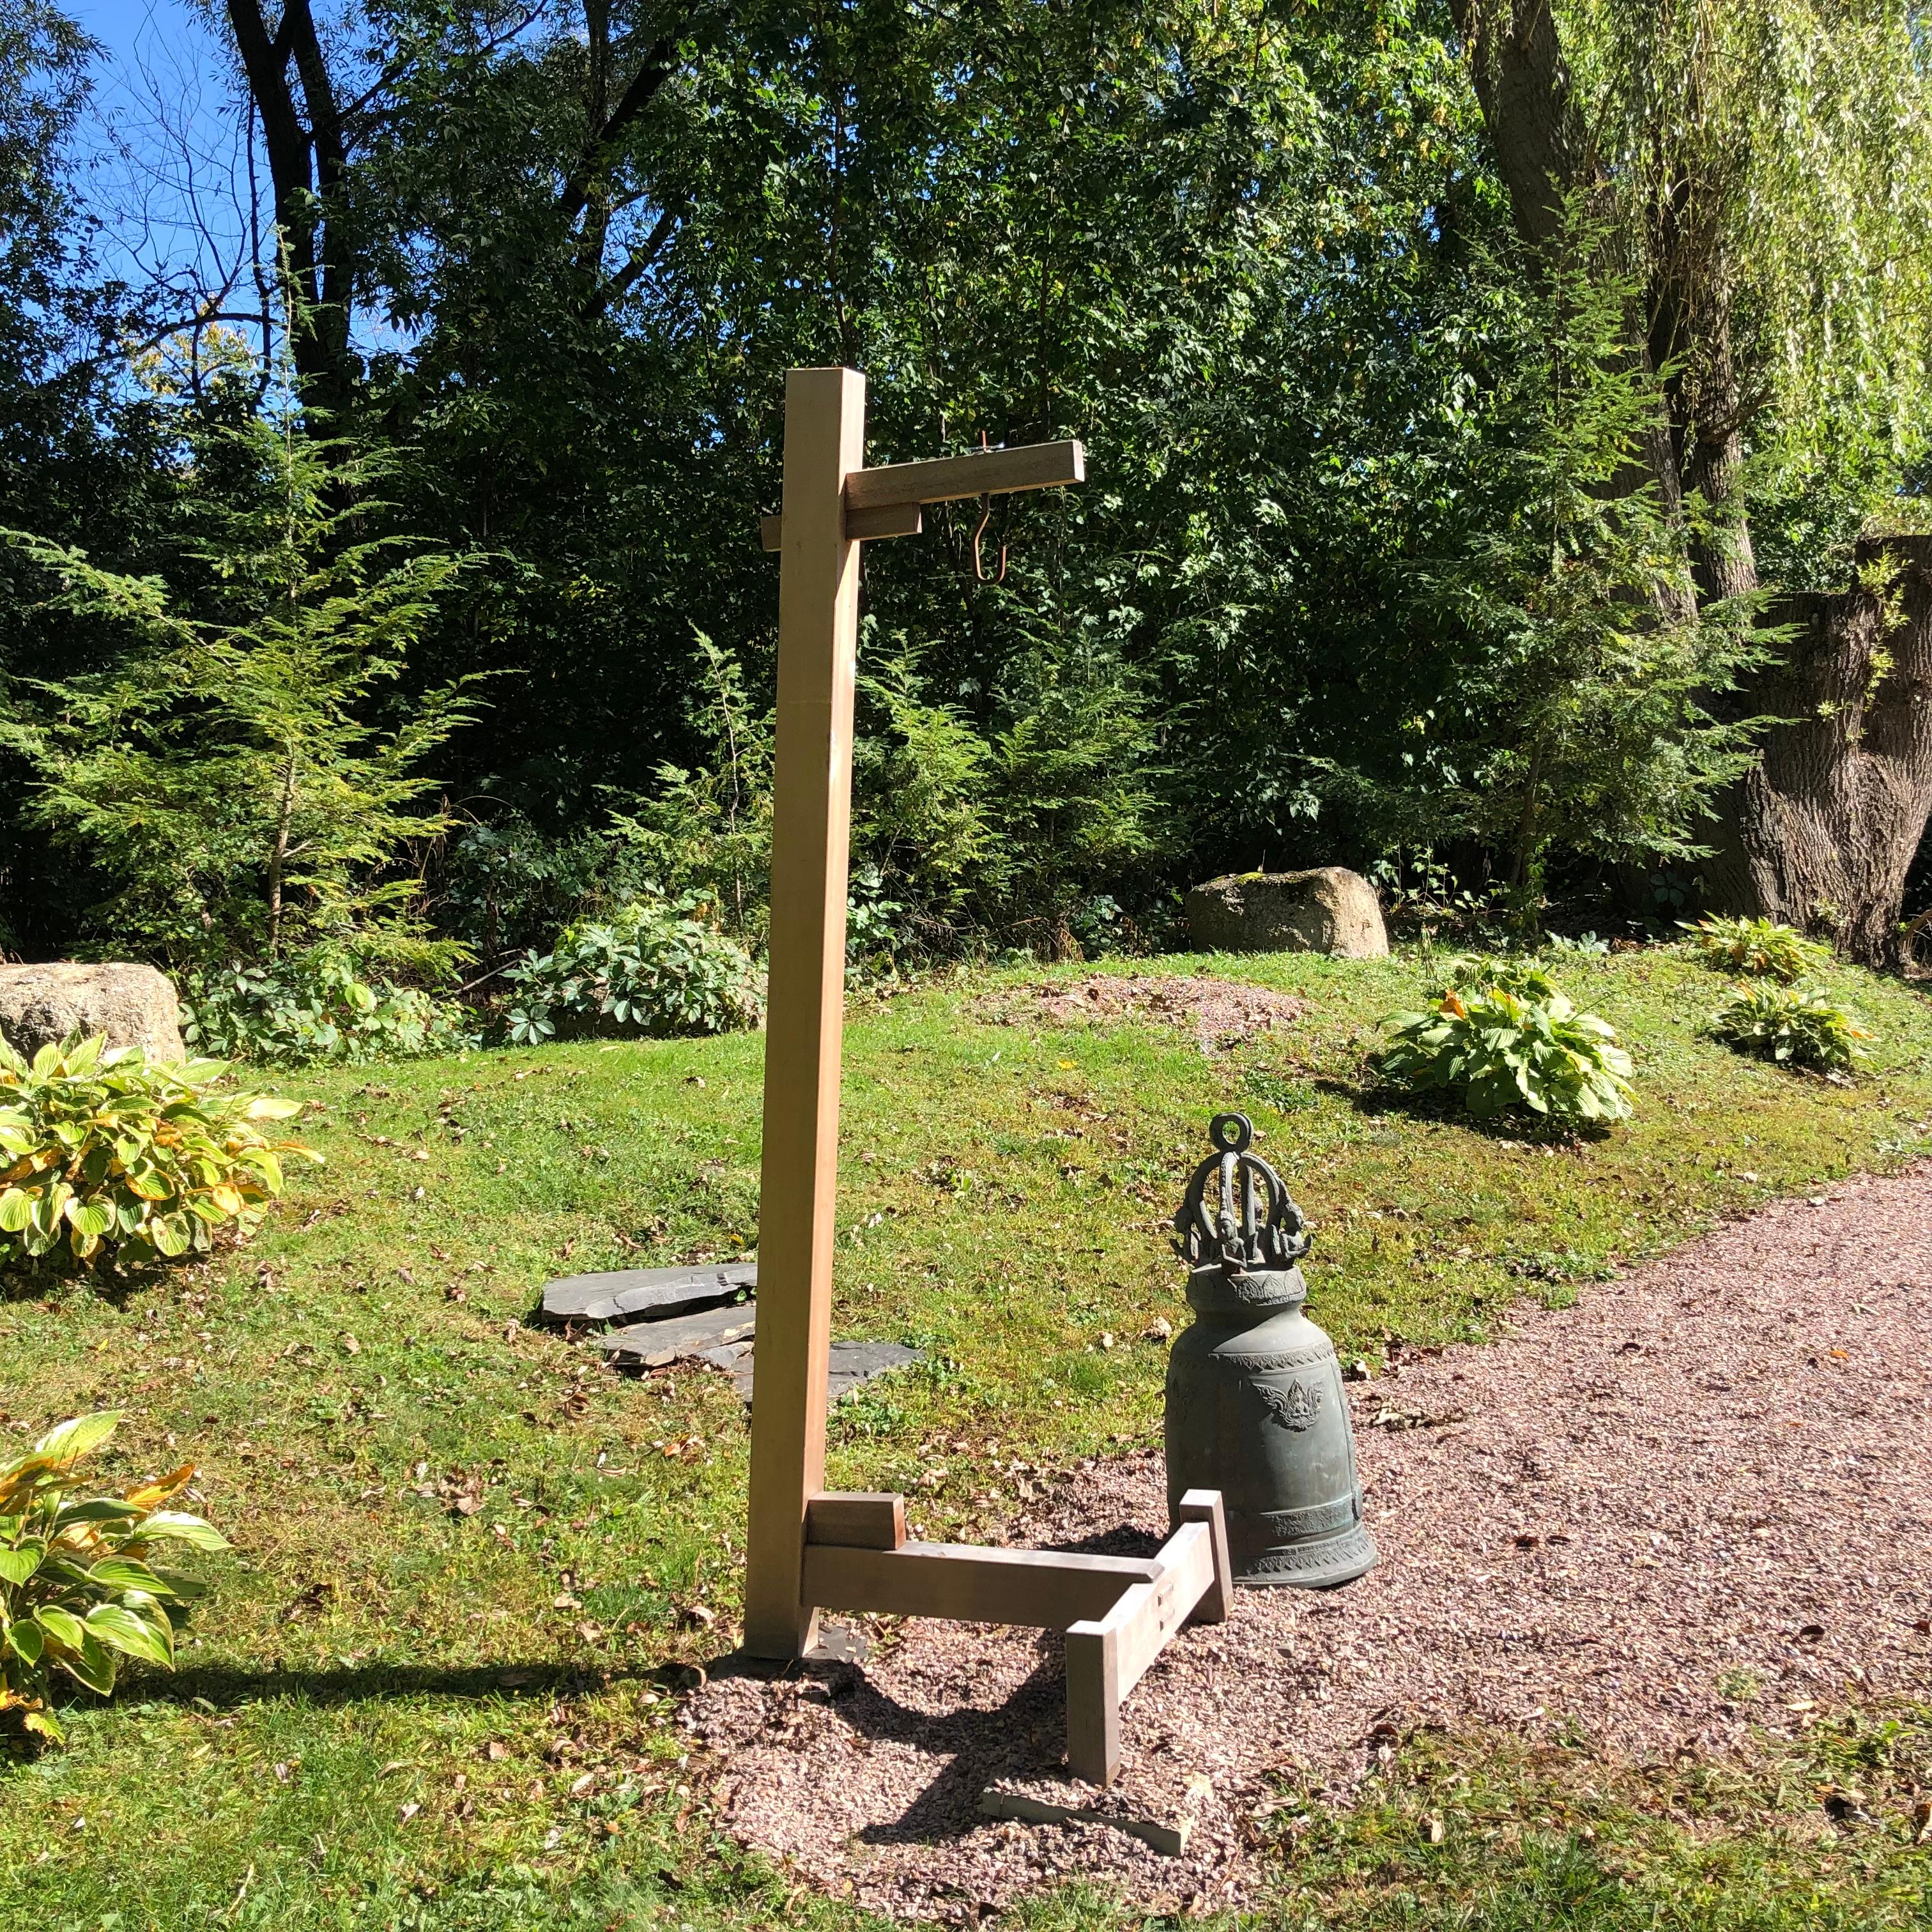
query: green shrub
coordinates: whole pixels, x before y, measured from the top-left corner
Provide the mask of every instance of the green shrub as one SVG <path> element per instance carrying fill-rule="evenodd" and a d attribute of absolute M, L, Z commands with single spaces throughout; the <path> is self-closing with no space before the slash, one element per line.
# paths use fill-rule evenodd
<path fill-rule="evenodd" d="M 26 1262 L 126 1267 L 209 1250 L 218 1232 L 250 1233 L 284 1184 L 280 1156 L 292 1152 L 320 1162 L 320 1156 L 294 1142 L 268 1142 L 252 1124 L 290 1117 L 300 1102 L 214 1090 L 221 1063 L 151 1064 L 138 1048 L 106 1049 L 104 1036 L 40 1048 L 31 1064 L 0 1040 L 0 1269 Z"/>
<path fill-rule="evenodd" d="M 1808 939 L 1792 927 L 1769 920 L 1706 916 L 1694 924 L 1683 926 L 1706 962 L 1719 969 L 1756 976 L 1768 976 L 1788 983 L 1829 964 L 1834 957 L 1829 948 Z"/>
<path fill-rule="evenodd" d="M 121 1416 L 108 1412 L 65 1421 L 40 1438 L 24 1456 L 0 1467 L 0 1713 L 56 1742 L 62 1730 L 47 1706 L 49 1684 L 57 1667 L 98 1695 L 110 1695 L 122 1655 L 172 1668 L 176 1633 L 204 1585 L 165 1564 L 176 1548 L 214 1552 L 229 1546 L 202 1519 L 165 1508 L 192 1479 L 193 1466 L 119 1494 L 84 1492 L 76 1465 L 112 1433 Z"/>
<path fill-rule="evenodd" d="M 1384 1076 L 1419 1092 L 1439 1091 L 1460 1095 L 1470 1114 L 1484 1119 L 1516 1108 L 1562 1123 L 1614 1121 L 1628 1117 L 1630 1062 L 1609 1024 L 1595 1015 L 1580 1012 L 1533 962 L 1456 962 L 1443 994 L 1424 1012 L 1396 1012 L 1384 1022 L 1394 1036 L 1379 1064 Z"/>
<path fill-rule="evenodd" d="M 190 982 L 183 1011 L 183 1036 L 189 1044 L 212 1055 L 287 1066 L 325 1061 L 352 1064 L 458 1051 L 466 1041 L 461 1010 L 418 988 L 400 986 L 388 980 L 364 978 L 362 964 L 338 948 L 319 947 L 271 964 L 206 974 Z"/>
<path fill-rule="evenodd" d="M 1520 956 L 1505 958 L 1472 955 L 1453 960 L 1444 990 L 1466 994 L 1499 990 L 1532 1001 L 1544 1002 L 1560 996 L 1549 969 L 1534 958 Z"/>
<path fill-rule="evenodd" d="M 531 1045 L 554 1036 L 607 1031 L 665 1036 L 717 1034 L 757 1024 L 762 1008 L 758 976 L 749 953 L 734 940 L 696 917 L 688 904 L 633 903 L 608 924 L 586 923 L 566 930 L 549 956 L 530 954 L 503 975 L 512 990 L 505 1028 L 512 1043 Z"/>
<path fill-rule="evenodd" d="M 1778 1064 L 1830 1071 L 1846 1070 L 1864 1052 L 1859 1043 L 1874 1037 L 1821 986 L 1810 982 L 1789 986 L 1760 979 L 1731 988 L 1710 1023 L 1714 1036 L 1742 1051 L 1768 1058 Z"/>

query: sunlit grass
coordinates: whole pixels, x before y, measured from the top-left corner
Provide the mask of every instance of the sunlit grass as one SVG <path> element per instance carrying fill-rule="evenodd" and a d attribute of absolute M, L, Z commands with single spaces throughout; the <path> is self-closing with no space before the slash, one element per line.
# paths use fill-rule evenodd
<path fill-rule="evenodd" d="M 679 1670 L 728 1643 L 738 1599 L 747 1431 L 727 1378 L 696 1370 L 622 1381 L 524 1318 L 551 1274 L 739 1253 L 755 1243 L 760 1042 L 758 1038 L 514 1051 L 276 1082 L 316 1103 L 302 1130 L 325 1153 L 246 1252 L 114 1300 L 81 1291 L 0 1303 L 0 1402 L 13 1428 L 105 1405 L 129 1412 L 114 1455 L 128 1468 L 200 1461 L 203 1506 L 237 1544 L 179 1677 L 135 1676 L 115 1705 L 74 1708 L 68 1750 L 0 1769 L 0 1926 L 66 1927 L 682 1925 L 838 1915 L 716 1842 L 670 1718 Z M 928 1533 L 982 1534 L 1013 1505 L 993 1460 L 1050 1462 L 1157 1440 L 1165 1348 L 1148 1332 L 1186 1314 L 1166 1228 L 1213 1111 L 1242 1106 L 1315 1224 L 1314 1312 L 1346 1352 L 1376 1358 L 1387 1337 L 1484 1339 L 1520 1294 L 1562 1300 L 1616 1262 L 1654 1251 L 1777 1191 L 1804 1191 L 1932 1146 L 1932 1011 L 1906 988 L 1845 974 L 1880 1040 L 1856 1083 L 1838 1087 L 1744 1060 L 1700 1035 L 1723 981 L 1674 951 L 1562 962 L 1565 988 L 1616 1023 L 1638 1057 L 1637 1119 L 1604 1139 L 1561 1143 L 1390 1104 L 1366 1068 L 1379 1017 L 1421 990 L 1418 961 L 1166 960 L 1141 970 L 1215 970 L 1301 993 L 1304 1018 L 1214 1061 L 1179 1028 L 1041 1025 L 1007 974 L 855 1003 L 849 1030 L 836 1327 L 921 1346 L 923 1368 L 874 1386 L 834 1422 L 832 1480 L 909 1489 Z M 1370 1916 L 1336 1923 L 1510 1925 L 1501 1838 L 1478 1876 L 1442 1868 L 1476 1917 Z M 1299 1849 L 1282 1912 L 1397 1912 Z M 1529 1761 L 1508 1787 L 1527 1822 L 1556 1773 Z M 1342 1846 L 1379 1843 L 1374 1805 L 1326 1832 Z M 1717 1818 L 1717 1837 L 1756 1842 L 1743 1813 Z"/>

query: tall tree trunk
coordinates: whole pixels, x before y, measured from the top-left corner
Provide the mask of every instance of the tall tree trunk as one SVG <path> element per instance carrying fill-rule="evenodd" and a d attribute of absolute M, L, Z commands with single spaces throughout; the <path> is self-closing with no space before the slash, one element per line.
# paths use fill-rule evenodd
<path fill-rule="evenodd" d="M 1450 0 L 1452 14 L 1466 51 L 1496 167 L 1510 197 L 1513 225 L 1534 260 L 1550 272 L 1559 266 L 1554 258 L 1574 240 L 1567 219 L 1572 196 L 1585 196 L 1590 213 L 1607 221 L 1613 212 L 1610 188 L 1592 153 L 1588 130 L 1578 109 L 1550 0 Z M 1684 488 L 1672 425 L 1660 411 L 1612 488 L 1621 494 L 1654 487 L 1660 511 L 1673 520 L 1679 512 Z M 1625 319 L 1626 351 L 1632 366 L 1651 370 L 1661 365 L 1652 350 L 1655 319 L 1634 298 Z M 1633 266 L 1621 237 L 1608 230 L 1599 238 L 1600 268 L 1609 273 L 1625 272 Z M 1657 599 L 1667 616 L 1682 622 L 1695 614 L 1668 584 L 1659 583 Z"/>
<path fill-rule="evenodd" d="M 352 399 L 354 380 L 349 339 L 357 266 L 345 221 L 347 152 L 340 109 L 308 0 L 286 0 L 280 19 L 272 31 L 262 0 L 226 0 L 226 13 L 252 100 L 260 116 L 269 166 L 281 268 L 290 298 L 292 356 L 306 396 L 325 409 L 340 412 Z"/>
<path fill-rule="evenodd" d="M 1932 537 L 1915 536 L 1861 543 L 1858 587 L 1844 594 L 1802 598 L 1772 615 L 1795 627 L 1792 641 L 1748 698 L 1754 709 L 1790 720 L 1769 731 L 1761 762 L 1727 798 L 1716 858 L 1708 872 L 1714 904 L 1831 934 L 1848 956 L 1874 967 L 1898 964 L 1898 926 L 1907 875 L 1932 812 Z"/>
<path fill-rule="evenodd" d="M 291 744 L 286 754 L 276 815 L 275 835 L 270 857 L 268 886 L 268 913 L 267 953 L 271 961 L 279 956 L 283 916 L 284 881 L 292 830 L 298 759 L 297 750 Z"/>

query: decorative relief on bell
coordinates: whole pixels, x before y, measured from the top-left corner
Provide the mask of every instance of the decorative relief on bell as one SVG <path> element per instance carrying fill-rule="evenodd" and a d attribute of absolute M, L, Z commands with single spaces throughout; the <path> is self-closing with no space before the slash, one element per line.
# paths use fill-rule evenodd
<path fill-rule="evenodd" d="M 1174 1220 L 1177 1250 L 1190 1267 L 1187 1293 L 1196 1318 L 1173 1344 L 1167 1376 L 1166 1444 L 1170 1510 L 1190 1487 L 1216 1487 L 1222 1491 L 1237 1580 L 1254 1586 L 1336 1586 L 1363 1574 L 1377 1558 L 1363 1518 L 1363 1499 L 1340 1364 L 1330 1342 L 1305 1315 L 1306 1286 L 1297 1264 L 1312 1245 L 1305 1217 L 1270 1164 L 1252 1150 L 1252 1126 L 1242 1114 L 1219 1114 L 1209 1126 L 1211 1152 L 1195 1171 Z"/>
<path fill-rule="evenodd" d="M 1324 1392 L 1318 1388 L 1311 1389 L 1295 1381 L 1283 1391 L 1258 1383 L 1254 1385 L 1270 1420 L 1289 1430 L 1304 1431 L 1313 1425 L 1320 1413 Z"/>

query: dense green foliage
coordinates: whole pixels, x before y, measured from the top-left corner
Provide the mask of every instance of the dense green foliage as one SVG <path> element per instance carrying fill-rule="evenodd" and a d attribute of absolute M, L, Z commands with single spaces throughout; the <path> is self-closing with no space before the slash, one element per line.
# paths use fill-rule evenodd
<path fill-rule="evenodd" d="M 1708 916 L 1685 928 L 1701 956 L 1715 968 L 1755 977 L 1768 976 L 1789 983 L 1829 963 L 1830 949 L 1808 939 L 1788 926 L 1770 920 Z"/>
<path fill-rule="evenodd" d="M 1826 986 L 1809 982 L 1787 985 L 1762 977 L 1730 988 L 1712 1019 L 1712 1034 L 1740 1049 L 1785 1065 L 1831 1072 L 1846 1070 L 1864 1052 L 1862 1044 L 1872 1037 Z"/>
<path fill-rule="evenodd" d="M 755 514 L 776 505 L 783 369 L 842 358 L 868 373 L 872 460 L 1078 433 L 1090 452 L 1087 488 L 997 506 L 974 568 L 975 507 L 934 512 L 925 537 L 868 548 L 856 793 L 863 955 L 874 963 L 1016 945 L 1048 955 L 1162 939 L 1179 887 L 1208 870 L 1321 859 L 1452 867 L 1466 890 L 1506 881 L 1524 926 L 1549 894 L 1597 897 L 1598 924 L 1656 910 L 1648 874 L 1695 872 L 1706 806 L 1753 742 L 1731 691 L 1757 650 L 1754 600 L 1694 599 L 1701 500 L 1628 484 L 1652 423 L 1700 374 L 1627 353 L 1626 311 L 1653 263 L 1622 245 L 1653 160 L 1628 130 L 1704 58 L 1730 131 L 1708 166 L 1725 232 L 1762 229 L 1763 258 L 1730 262 L 1735 358 L 1763 394 L 1744 431 L 1785 568 L 1915 488 L 1923 272 L 1893 232 L 1918 202 L 1916 159 L 1892 202 L 1868 193 L 1920 124 L 1923 85 L 1892 16 L 1753 4 L 1702 53 L 1678 8 L 1559 8 L 1596 124 L 1634 156 L 1630 205 L 1576 202 L 1557 274 L 1524 250 L 1448 0 L 1380 0 L 1354 8 L 1070 4 L 664 13 L 547 0 L 512 28 L 490 7 L 357 0 L 283 78 L 311 142 L 308 184 L 260 189 L 290 242 L 284 284 L 267 226 L 261 322 L 103 280 L 65 144 L 85 103 L 85 49 L 43 5 L 0 40 L 14 202 L 0 209 L 0 312 L 20 319 L 4 380 L 21 430 L 0 470 L 0 521 L 28 535 L 0 565 L 0 847 L 8 944 L 142 952 L 176 966 L 251 966 L 325 939 L 382 940 L 427 983 L 465 946 L 490 969 L 653 888 L 707 896 L 732 935 L 758 947 L 767 841 L 776 566 L 758 548 Z M 1825 314 L 1858 364 L 1838 369 L 1818 349 Z"/>
<path fill-rule="evenodd" d="M 1396 1012 L 1384 1023 L 1393 1039 L 1378 1063 L 1384 1076 L 1422 1094 L 1441 1091 L 1459 1098 L 1472 1115 L 1483 1120 L 1517 1108 L 1561 1124 L 1609 1124 L 1630 1116 L 1630 1057 L 1616 1042 L 1616 1029 L 1599 1016 L 1578 1011 L 1542 968 L 1518 962 L 1457 961 L 1448 986 L 1426 1010 Z"/>
<path fill-rule="evenodd" d="M 169 1566 L 182 1550 L 222 1551 L 227 1541 L 201 1517 L 166 1508 L 194 1475 L 192 1465 L 122 1493 L 91 1492 L 77 1465 L 110 1437 L 122 1418 L 106 1412 L 72 1419 L 49 1430 L 23 1454 L 0 1465 L 0 1717 L 57 1742 L 64 1734 L 50 1706 L 50 1681 L 58 1670 L 103 1697 L 112 1693 L 121 1656 L 170 1668 L 175 1662 L 175 1634 L 203 1586 L 193 1576 Z"/>
<path fill-rule="evenodd" d="M 757 1024 L 763 1003 L 756 968 L 742 946 L 692 913 L 695 908 L 640 902 L 626 907 L 608 923 L 586 923 L 567 928 L 548 955 L 531 953 L 502 975 L 511 990 L 506 1020 L 508 1038 L 518 1045 L 533 1045 L 558 1035 L 602 1031 L 667 1036 L 720 1033 Z"/>
<path fill-rule="evenodd" d="M 211 1057 L 290 1065 L 331 1060 L 352 1064 L 457 1050 L 466 1037 L 461 1010 L 424 990 L 370 972 L 363 959 L 338 946 L 325 944 L 261 966 L 206 971 L 188 981 L 182 1006 L 182 1032 L 186 1043 Z"/>
<path fill-rule="evenodd" d="M 139 1048 L 109 1048 L 103 1036 L 39 1048 L 30 1062 L 0 1041 L 0 1269 L 31 1263 L 128 1268 L 212 1251 L 220 1234 L 250 1232 L 284 1184 L 281 1156 L 315 1156 L 298 1143 L 268 1141 L 254 1123 L 287 1119 L 300 1111 L 299 1102 L 215 1089 L 225 1069 L 217 1061 L 150 1062 Z"/>
<path fill-rule="evenodd" d="M 454 686 L 428 694 L 387 728 L 371 721 L 376 694 L 396 676 L 454 566 L 451 558 L 362 530 L 382 506 L 368 502 L 369 466 L 303 434 L 287 401 L 272 414 L 195 435 L 194 462 L 226 482 L 233 494 L 190 498 L 195 531 L 178 554 L 179 568 L 202 580 L 204 616 L 181 615 L 164 580 L 100 570 L 82 552 L 15 532 L 16 544 L 56 586 L 48 602 L 77 620 L 126 630 L 130 644 L 100 674 L 34 682 L 18 718 L 0 723 L 0 737 L 35 773 L 30 810 L 62 846 L 82 854 L 110 892 L 88 915 L 93 932 L 178 966 L 236 957 L 276 958 L 286 946 L 354 933 L 359 946 L 434 967 L 460 950 L 422 936 L 413 916 L 421 880 L 395 862 L 406 845 L 446 830 L 447 818 L 420 806 L 435 784 L 418 766 L 469 712 Z"/>

